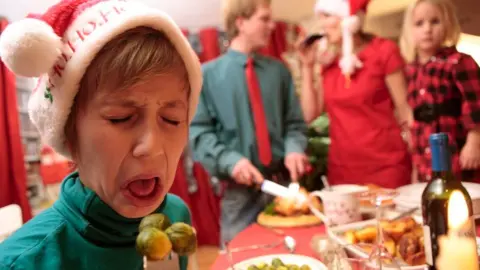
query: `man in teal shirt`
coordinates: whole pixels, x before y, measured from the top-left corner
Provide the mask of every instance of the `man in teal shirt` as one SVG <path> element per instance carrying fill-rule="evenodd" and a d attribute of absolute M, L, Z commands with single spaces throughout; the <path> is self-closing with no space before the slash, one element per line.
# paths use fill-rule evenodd
<path fill-rule="evenodd" d="M 258 185 L 265 179 L 277 180 L 286 184 L 289 180 L 296 181 L 305 171 L 306 157 L 304 153 L 307 142 L 305 134 L 306 127 L 290 74 L 287 68 L 279 61 L 256 54 L 258 50 L 267 45 L 274 25 L 272 20 L 269 0 L 228 0 L 225 9 L 226 28 L 231 40 L 231 46 L 226 54 L 203 66 L 204 83 L 196 116 L 193 120 L 190 129 L 190 139 L 195 159 L 201 162 L 211 175 L 227 181 L 227 188 L 221 201 L 221 232 L 222 242 L 228 242 L 239 232 L 255 221 L 257 216 L 273 198 L 259 192 Z M 258 121 L 251 95 L 248 68 L 252 60 L 260 91 L 269 142 L 260 141 Z M 261 148 L 268 146 L 268 163 L 262 162 Z"/>

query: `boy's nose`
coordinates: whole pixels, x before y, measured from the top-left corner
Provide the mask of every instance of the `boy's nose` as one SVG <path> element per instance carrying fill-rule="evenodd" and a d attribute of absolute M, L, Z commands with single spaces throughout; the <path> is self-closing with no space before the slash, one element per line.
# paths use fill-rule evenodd
<path fill-rule="evenodd" d="M 157 129 L 154 128 L 147 130 L 140 135 L 135 146 L 133 150 L 133 156 L 138 158 L 143 157 L 152 157 L 165 154 L 162 141 L 162 137 L 160 133 Z"/>

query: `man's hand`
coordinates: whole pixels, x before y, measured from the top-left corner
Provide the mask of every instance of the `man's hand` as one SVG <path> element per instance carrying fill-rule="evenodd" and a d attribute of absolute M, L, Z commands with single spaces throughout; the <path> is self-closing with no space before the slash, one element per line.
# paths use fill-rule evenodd
<path fill-rule="evenodd" d="M 264 179 L 262 175 L 251 163 L 248 159 L 244 158 L 243 158 L 236 163 L 232 171 L 232 176 L 235 181 L 239 184 L 241 184 L 249 186 L 255 183 L 256 184 L 260 184 L 262 183 Z"/>
<path fill-rule="evenodd" d="M 285 162 L 284 162 L 286 167 L 289 171 L 292 183 L 293 182 L 297 182 L 299 177 L 300 177 L 305 173 L 308 160 L 307 156 L 303 153 L 289 153 L 285 158 Z"/>

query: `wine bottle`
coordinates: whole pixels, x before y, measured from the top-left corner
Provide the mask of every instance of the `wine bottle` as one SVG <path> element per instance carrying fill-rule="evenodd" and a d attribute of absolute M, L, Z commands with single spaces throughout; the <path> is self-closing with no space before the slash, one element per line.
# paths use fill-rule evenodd
<path fill-rule="evenodd" d="M 425 188 L 422 195 L 422 208 L 424 235 L 425 251 L 426 260 L 429 270 L 436 270 L 436 259 L 439 253 L 439 246 L 438 241 L 439 237 L 448 233 L 448 203 L 452 192 L 457 190 L 461 192 L 465 198 L 468 207 L 469 219 L 462 227 L 460 231 L 466 237 L 475 237 L 475 228 L 471 198 L 459 179 L 456 179 L 451 170 L 451 160 L 448 136 L 444 133 L 436 133 L 429 136 L 431 158 L 432 180 Z"/>

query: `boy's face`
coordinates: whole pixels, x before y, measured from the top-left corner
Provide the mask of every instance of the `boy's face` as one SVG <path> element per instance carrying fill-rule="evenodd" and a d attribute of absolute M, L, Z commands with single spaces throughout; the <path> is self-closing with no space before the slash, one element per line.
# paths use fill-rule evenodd
<path fill-rule="evenodd" d="M 239 35 L 242 35 L 253 49 L 259 49 L 264 47 L 268 45 L 270 37 L 275 25 L 272 19 L 272 13 L 270 5 L 259 5 L 253 15 L 249 18 L 240 18 L 237 25 L 239 30 Z"/>
<path fill-rule="evenodd" d="M 173 72 L 148 78 L 141 83 L 125 89 L 104 90 L 99 89 L 90 100 L 83 110 L 78 113 L 76 118 L 78 139 L 77 163 L 82 182 L 94 191 L 106 203 L 122 216 L 129 218 L 136 218 L 145 216 L 153 212 L 160 205 L 173 182 L 178 162 L 187 141 L 188 127 L 188 96 L 185 79 L 177 73 Z"/>

